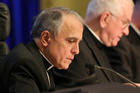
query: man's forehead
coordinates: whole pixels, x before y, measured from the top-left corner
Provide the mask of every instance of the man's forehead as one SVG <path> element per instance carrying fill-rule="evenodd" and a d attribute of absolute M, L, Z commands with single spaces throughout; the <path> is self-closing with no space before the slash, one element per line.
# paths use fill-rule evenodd
<path fill-rule="evenodd" d="M 83 24 L 76 18 L 72 18 L 70 17 L 66 19 L 65 19 L 62 24 L 61 26 L 61 30 L 66 31 L 64 30 L 69 31 L 71 31 L 71 33 L 75 33 L 78 31 L 82 30 L 80 29 L 83 28 Z M 76 32 L 74 30 L 78 30 Z"/>
<path fill-rule="evenodd" d="M 77 17 L 70 15 L 66 15 L 68 16 L 64 16 L 66 17 L 64 18 L 62 23 L 61 26 L 59 35 L 65 37 L 73 39 L 77 39 L 77 40 L 81 39 L 81 37 L 83 30 L 83 24 L 77 19 L 79 18 L 75 18 Z"/>

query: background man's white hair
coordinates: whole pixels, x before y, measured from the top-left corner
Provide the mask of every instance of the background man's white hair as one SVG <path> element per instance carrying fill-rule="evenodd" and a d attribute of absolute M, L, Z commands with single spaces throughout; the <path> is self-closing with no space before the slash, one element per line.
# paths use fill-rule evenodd
<path fill-rule="evenodd" d="M 129 5 L 130 6 L 134 7 L 133 1 L 131 0 L 91 0 L 89 3 L 87 10 L 86 16 L 91 17 L 89 16 L 95 17 L 99 16 L 101 14 L 106 11 L 108 11 L 112 13 L 112 14 L 116 16 L 120 16 L 123 12 L 123 10 L 122 9 Z"/>

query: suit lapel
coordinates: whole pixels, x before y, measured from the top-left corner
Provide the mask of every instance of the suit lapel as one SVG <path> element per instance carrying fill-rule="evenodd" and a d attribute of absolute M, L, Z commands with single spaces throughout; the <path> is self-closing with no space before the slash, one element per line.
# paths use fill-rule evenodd
<path fill-rule="evenodd" d="M 35 59 L 37 63 L 36 64 L 38 69 L 36 69 L 40 71 L 37 71 L 42 73 L 36 73 L 41 77 L 39 79 L 41 80 L 40 83 L 41 81 L 40 86 L 44 89 L 48 88 L 48 90 L 51 89 L 51 86 L 49 85 L 47 73 L 46 70 L 48 69 L 46 67 L 48 66 L 44 67 L 46 66 L 44 65 L 48 65 L 43 63 L 48 63 L 45 59 L 44 57 L 43 59 L 43 57 L 40 53 L 38 48 L 34 42 L 33 40 L 31 43 L 27 44 L 27 47 L 32 54 Z"/>
<path fill-rule="evenodd" d="M 97 64 L 95 64 L 103 67 L 111 68 L 111 67 L 107 58 L 103 50 L 103 46 L 104 47 L 92 34 L 89 30 L 88 28 L 84 28 L 87 30 L 84 30 L 84 35 L 83 33 L 84 37 L 83 35 L 85 42 L 86 40 L 87 44 L 92 51 L 96 58 L 97 62 Z M 108 80 L 113 81 L 108 77 L 110 76 L 110 72 L 106 71 L 103 71 L 106 76 L 108 79 Z"/>

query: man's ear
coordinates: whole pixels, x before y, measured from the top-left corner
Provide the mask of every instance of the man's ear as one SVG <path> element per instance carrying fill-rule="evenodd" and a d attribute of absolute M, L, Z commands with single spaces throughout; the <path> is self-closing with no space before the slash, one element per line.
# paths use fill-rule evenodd
<path fill-rule="evenodd" d="M 111 20 L 112 15 L 111 14 L 110 12 L 103 12 L 105 13 L 101 14 L 100 18 L 99 22 L 100 20 L 100 24 L 102 28 L 106 27 Z"/>
<path fill-rule="evenodd" d="M 43 31 L 41 34 L 41 42 L 43 46 L 47 47 L 50 41 L 51 37 L 51 33 L 46 30 L 47 31 Z"/>

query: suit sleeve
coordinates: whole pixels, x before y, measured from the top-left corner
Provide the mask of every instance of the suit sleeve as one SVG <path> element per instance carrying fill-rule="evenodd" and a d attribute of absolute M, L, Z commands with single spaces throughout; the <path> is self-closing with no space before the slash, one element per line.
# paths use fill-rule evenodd
<path fill-rule="evenodd" d="M 10 74 L 9 82 L 10 80 L 9 85 L 9 89 L 10 93 L 40 93 L 39 90 L 39 88 L 38 88 L 34 78 L 31 74 L 29 70 L 28 72 L 28 69 L 23 65 L 19 65 L 15 66 L 15 67 Z"/>

